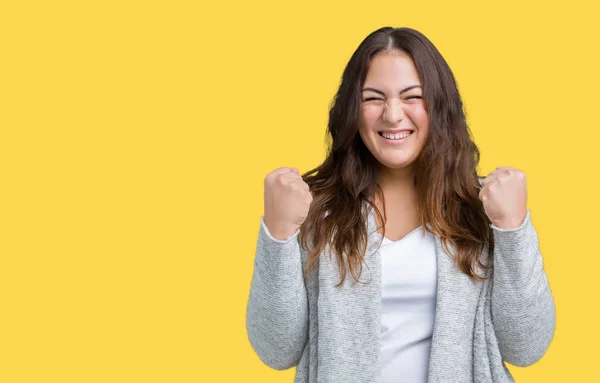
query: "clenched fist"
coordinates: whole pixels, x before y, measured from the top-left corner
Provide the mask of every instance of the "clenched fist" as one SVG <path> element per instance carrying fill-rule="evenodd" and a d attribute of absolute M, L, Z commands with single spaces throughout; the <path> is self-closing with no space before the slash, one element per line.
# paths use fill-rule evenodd
<path fill-rule="evenodd" d="M 496 226 L 503 229 L 510 229 L 519 227 L 523 222 L 527 214 L 527 195 L 526 178 L 524 172 L 510 167 L 498 167 L 495 171 L 491 172 L 482 182 L 483 186 L 479 194 L 479 198 L 483 203 L 484 209 L 486 214 L 492 223 Z"/>
<path fill-rule="evenodd" d="M 300 176 L 297 168 L 291 168 L 283 167 L 275 170 L 268 174 L 264 181 L 264 221 L 272 236 L 278 239 L 285 240 L 295 233 L 307 217 L 313 198 L 308 185 Z"/>

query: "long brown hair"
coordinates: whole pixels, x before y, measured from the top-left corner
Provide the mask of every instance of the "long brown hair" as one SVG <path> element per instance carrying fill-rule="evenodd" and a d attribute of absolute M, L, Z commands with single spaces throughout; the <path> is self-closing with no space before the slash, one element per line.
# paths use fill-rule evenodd
<path fill-rule="evenodd" d="M 323 248 L 329 244 L 336 256 L 341 275 L 340 285 L 344 282 L 348 268 L 355 280 L 359 280 L 367 244 L 367 219 L 362 208 L 367 202 L 375 211 L 381 223 L 386 221 L 375 204 L 376 195 L 383 201 L 383 192 L 376 179 L 377 161 L 366 147 L 358 133 L 362 97 L 361 92 L 372 57 L 381 52 L 401 51 L 409 55 L 414 62 L 422 84 L 423 95 L 429 116 L 429 132 L 422 150 L 414 164 L 420 222 L 427 230 L 439 236 L 445 251 L 453 257 L 459 269 L 475 281 L 486 279 L 477 274 L 475 267 L 490 271 L 492 262 L 486 265 L 481 262 L 480 255 L 486 245 L 491 259 L 494 245 L 490 222 L 478 197 L 480 186 L 476 169 L 479 162 L 479 150 L 471 138 L 462 102 L 453 73 L 440 53 L 427 37 L 414 29 L 384 27 L 373 32 L 364 39 L 351 57 L 343 73 L 340 86 L 329 108 L 327 155 L 322 165 L 303 174 L 304 180 L 309 186 L 314 199 L 307 217 L 301 227 L 299 241 L 307 249 L 309 236 L 313 245 L 310 250 L 305 271 L 307 276 L 314 267 Z M 457 251 L 454 255 L 449 249 L 449 244 Z"/>

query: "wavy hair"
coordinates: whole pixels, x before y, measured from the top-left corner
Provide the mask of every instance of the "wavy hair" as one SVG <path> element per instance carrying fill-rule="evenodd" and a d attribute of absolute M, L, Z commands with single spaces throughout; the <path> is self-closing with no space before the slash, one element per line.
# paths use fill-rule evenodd
<path fill-rule="evenodd" d="M 359 280 L 367 247 L 367 218 L 363 213 L 365 203 L 371 206 L 385 226 L 385 218 L 374 203 L 376 195 L 383 201 L 383 192 L 376 179 L 377 161 L 364 144 L 358 132 L 362 97 L 361 91 L 372 59 L 376 54 L 399 51 L 411 56 L 421 80 L 423 95 L 429 118 L 429 131 L 423 148 L 414 164 L 414 178 L 420 222 L 426 230 L 440 237 L 444 249 L 455 261 L 459 269 L 474 281 L 481 281 L 486 278 L 478 275 L 475 269 L 491 270 L 493 266 L 483 264 L 479 256 L 487 244 L 490 261 L 494 249 L 493 232 L 478 195 L 481 188 L 477 171 L 480 155 L 466 122 L 466 115 L 453 73 L 437 48 L 420 32 L 410 28 L 383 27 L 368 35 L 353 54 L 344 70 L 339 88 L 330 105 L 327 132 L 327 157 L 320 166 L 302 174 L 303 180 L 309 185 L 313 199 L 307 218 L 301 226 L 299 240 L 303 248 L 308 248 L 309 236 L 313 245 L 309 252 L 305 270 L 307 276 L 314 267 L 322 250 L 328 245 L 335 253 L 341 276 L 340 286 L 344 282 L 348 269 L 355 280 Z"/>

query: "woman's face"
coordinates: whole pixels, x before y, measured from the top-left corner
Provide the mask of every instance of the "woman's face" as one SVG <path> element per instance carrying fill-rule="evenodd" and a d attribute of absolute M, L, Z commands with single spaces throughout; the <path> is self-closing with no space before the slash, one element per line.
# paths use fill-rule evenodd
<path fill-rule="evenodd" d="M 361 116 L 359 126 L 359 133 L 364 143 L 376 159 L 384 166 L 391 169 L 409 168 L 422 149 L 428 132 L 428 116 L 423 97 L 420 79 L 412 60 L 407 54 L 400 52 L 393 53 L 381 53 L 374 56 L 367 74 L 362 91 L 362 99 Z M 383 136 L 387 131 L 392 134 L 387 139 Z"/>

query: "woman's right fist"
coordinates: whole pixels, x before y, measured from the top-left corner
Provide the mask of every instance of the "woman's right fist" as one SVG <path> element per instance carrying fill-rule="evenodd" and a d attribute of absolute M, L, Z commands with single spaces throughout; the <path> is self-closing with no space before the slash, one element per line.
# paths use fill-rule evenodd
<path fill-rule="evenodd" d="M 307 217 L 313 198 L 308 185 L 300 176 L 297 168 L 292 168 L 285 167 L 276 169 L 267 175 L 264 181 L 264 221 L 272 236 L 278 239 L 285 240 L 295 233 Z"/>

